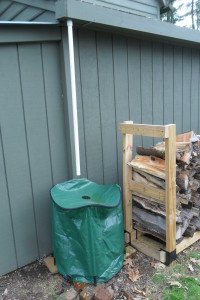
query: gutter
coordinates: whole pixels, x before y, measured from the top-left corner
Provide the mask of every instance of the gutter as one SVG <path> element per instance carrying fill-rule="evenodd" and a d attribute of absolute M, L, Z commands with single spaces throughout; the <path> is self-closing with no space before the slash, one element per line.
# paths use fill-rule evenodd
<path fill-rule="evenodd" d="M 30 25 L 28 26 L 35 25 L 53 25 L 53 26 L 61 24 L 58 21 L 54 22 L 39 22 L 23 21 L 0 21 L 0 25 L 7 25 L 5 26 L 10 25 Z"/>

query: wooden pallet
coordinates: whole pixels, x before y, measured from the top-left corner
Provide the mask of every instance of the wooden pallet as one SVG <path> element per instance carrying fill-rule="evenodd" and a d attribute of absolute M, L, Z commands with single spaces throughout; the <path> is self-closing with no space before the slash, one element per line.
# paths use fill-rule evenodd
<path fill-rule="evenodd" d="M 121 132 L 123 135 L 123 202 L 124 216 L 125 236 L 125 240 L 136 249 L 168 265 L 174 260 L 176 259 L 176 255 L 200 239 L 200 232 L 196 232 L 192 238 L 185 238 L 178 244 L 176 244 L 176 124 L 162 125 L 157 125 L 135 124 L 131 121 L 126 121 L 128 122 L 121 123 L 119 127 Z M 135 182 L 132 179 L 132 169 L 126 164 L 132 160 L 133 155 L 132 151 L 133 147 L 133 136 L 137 135 L 151 137 L 163 138 L 165 142 L 165 190 L 153 187 L 147 188 L 144 184 Z M 146 196 L 153 197 L 157 202 L 165 204 L 166 212 L 166 243 L 159 242 L 152 237 L 146 235 L 133 229 L 132 220 L 132 192 L 134 191 Z"/>

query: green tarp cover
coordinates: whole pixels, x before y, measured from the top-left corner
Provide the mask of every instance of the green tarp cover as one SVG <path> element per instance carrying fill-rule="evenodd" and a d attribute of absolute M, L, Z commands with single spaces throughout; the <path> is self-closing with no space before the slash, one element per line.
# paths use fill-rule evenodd
<path fill-rule="evenodd" d="M 74 179 L 54 186 L 51 191 L 51 195 L 53 200 L 52 214 L 53 251 L 57 266 L 60 273 L 65 276 L 70 276 L 74 281 L 87 282 L 106 282 L 111 278 L 123 267 L 124 249 L 123 219 L 120 187 L 117 185 L 99 185 L 86 179 Z"/>

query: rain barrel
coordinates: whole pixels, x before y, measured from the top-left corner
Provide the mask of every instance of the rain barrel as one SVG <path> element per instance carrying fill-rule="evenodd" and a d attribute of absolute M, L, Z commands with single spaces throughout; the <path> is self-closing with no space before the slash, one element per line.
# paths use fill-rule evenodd
<path fill-rule="evenodd" d="M 118 185 L 99 185 L 86 179 L 75 179 L 55 185 L 51 190 L 52 202 L 52 226 L 53 248 L 54 256 L 59 273 L 65 276 L 69 276 L 74 281 L 93 283 L 99 283 L 108 281 L 111 278 L 122 268 L 124 256 L 124 235 L 122 206 L 120 188 Z"/>

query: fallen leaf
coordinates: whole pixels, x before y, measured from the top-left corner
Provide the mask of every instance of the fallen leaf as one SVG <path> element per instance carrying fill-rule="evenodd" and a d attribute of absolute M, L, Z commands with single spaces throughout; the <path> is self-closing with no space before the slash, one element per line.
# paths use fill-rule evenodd
<path fill-rule="evenodd" d="M 87 285 L 88 287 L 88 284 L 79 282 L 73 282 L 74 287 L 79 291 L 83 290 Z"/>
<path fill-rule="evenodd" d="M 125 266 L 129 267 L 133 267 L 133 260 L 131 258 L 127 258 L 124 263 Z"/>
<path fill-rule="evenodd" d="M 159 263 L 155 263 L 154 267 L 156 270 L 160 270 L 165 269 L 166 266 L 162 263 L 158 262 Z"/>
<path fill-rule="evenodd" d="M 188 269 L 192 272 L 194 272 L 194 269 L 191 264 L 188 264 Z"/>
<path fill-rule="evenodd" d="M 128 300 L 134 300 L 134 299 L 127 291 L 123 290 L 122 289 L 123 294 L 127 299 Z"/>
<path fill-rule="evenodd" d="M 150 264 L 151 267 L 155 268 L 155 262 L 153 261 L 151 261 Z"/>
<path fill-rule="evenodd" d="M 194 263 L 194 264 L 198 264 L 200 267 L 200 259 L 190 258 L 190 261 Z"/>
<path fill-rule="evenodd" d="M 6 288 L 3 293 L 2 295 L 4 296 L 8 295 L 8 289 Z"/>
<path fill-rule="evenodd" d="M 174 286 L 180 288 L 182 287 L 181 283 L 180 283 L 177 281 L 172 281 L 168 283 L 171 285 L 169 286 Z"/>
<path fill-rule="evenodd" d="M 178 273 L 173 275 L 177 278 L 181 278 L 182 276 L 182 275 Z"/>
<path fill-rule="evenodd" d="M 143 291 L 139 290 L 136 288 L 135 288 L 131 290 L 134 290 L 132 291 L 138 294 L 143 297 L 146 297 L 146 293 Z"/>
<path fill-rule="evenodd" d="M 132 248 L 134 247 L 128 246 L 127 245 L 126 250 L 125 259 L 132 258 L 136 255 L 137 252 L 136 249 Z"/>
<path fill-rule="evenodd" d="M 132 270 L 128 271 L 128 274 L 129 278 L 132 282 L 136 282 L 141 276 L 139 273 L 138 269 L 134 270 Z"/>

